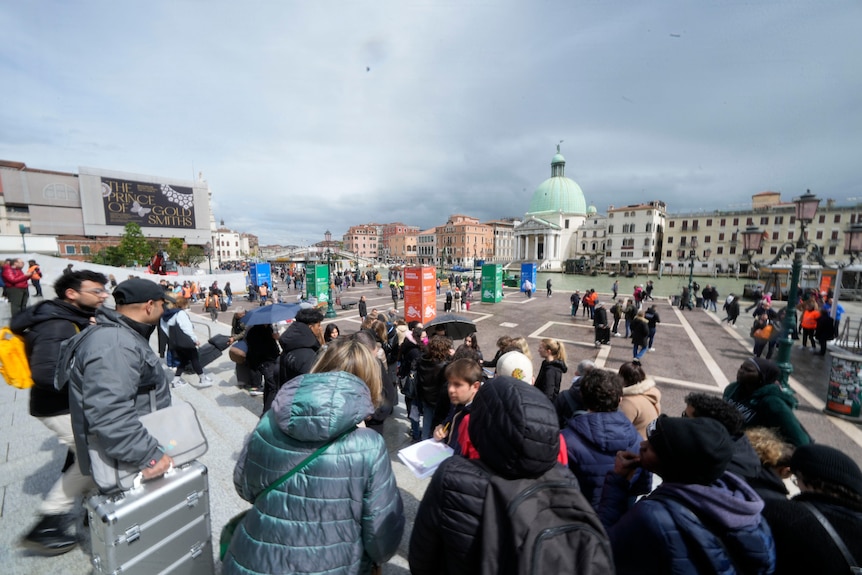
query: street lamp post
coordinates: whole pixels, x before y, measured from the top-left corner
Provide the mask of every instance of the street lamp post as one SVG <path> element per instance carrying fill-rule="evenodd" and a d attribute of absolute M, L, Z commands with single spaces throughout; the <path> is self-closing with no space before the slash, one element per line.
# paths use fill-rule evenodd
<path fill-rule="evenodd" d="M 25 226 L 24 224 L 19 224 L 19 231 L 22 237 L 23 254 L 27 253 L 25 237 L 25 234 L 30 232 L 30 228 Z"/>
<path fill-rule="evenodd" d="M 789 386 L 789 378 L 793 371 L 791 360 L 792 334 L 796 326 L 796 306 L 799 295 L 798 290 L 804 255 L 811 251 L 808 257 L 813 259 L 825 267 L 826 263 L 823 259 L 818 246 L 807 241 L 806 236 L 806 226 L 812 222 L 821 200 L 807 189 L 805 194 L 794 200 L 796 212 L 796 220 L 800 222 L 801 232 L 795 243 L 787 242 L 780 247 L 776 256 L 768 265 L 774 265 L 781 257 L 793 254 L 790 282 L 783 326 L 783 333 L 778 343 L 777 363 L 781 373 L 780 383 L 784 391 L 793 394 L 792 390 Z M 753 254 L 760 250 L 763 238 L 762 230 L 750 225 L 742 234 L 746 256 L 750 261 Z M 758 266 L 752 261 L 752 265 Z"/>
<path fill-rule="evenodd" d="M 690 269 L 688 280 L 687 302 L 683 302 L 685 307 L 689 309 L 693 308 L 692 304 L 693 290 L 693 279 L 694 261 L 701 261 L 701 259 L 697 254 L 698 242 L 697 238 L 692 238 L 690 244 L 690 249 L 687 253 L 683 247 L 678 252 L 678 259 L 681 261 L 688 261 Z M 704 259 L 708 259 L 711 255 L 711 250 L 707 248 L 704 252 Z"/>
<path fill-rule="evenodd" d="M 209 263 L 209 274 L 212 274 L 212 242 L 206 242 L 204 249 L 205 255 L 207 256 Z"/>
<path fill-rule="evenodd" d="M 333 319 L 338 317 L 333 305 L 332 284 L 332 276 L 331 257 L 332 253 L 331 248 L 327 248 L 326 252 L 327 258 L 327 281 L 328 293 L 327 310 L 324 317 L 328 319 Z"/>

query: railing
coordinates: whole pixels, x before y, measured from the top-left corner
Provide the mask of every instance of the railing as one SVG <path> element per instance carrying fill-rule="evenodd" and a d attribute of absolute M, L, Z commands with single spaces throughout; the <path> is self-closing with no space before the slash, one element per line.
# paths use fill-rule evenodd
<path fill-rule="evenodd" d="M 846 351 L 857 354 L 862 354 L 862 319 L 853 322 L 850 317 L 845 315 L 841 322 L 837 339 L 833 341 L 833 344 Z"/>

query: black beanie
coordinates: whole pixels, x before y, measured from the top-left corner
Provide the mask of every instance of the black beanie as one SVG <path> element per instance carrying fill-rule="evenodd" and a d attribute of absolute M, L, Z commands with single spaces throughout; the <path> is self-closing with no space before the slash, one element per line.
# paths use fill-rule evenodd
<path fill-rule="evenodd" d="M 661 477 L 666 482 L 702 484 L 706 485 L 712 483 L 724 473 L 732 457 L 733 451 L 733 442 L 725 427 L 716 420 L 709 418 L 673 418 L 663 415 L 656 420 L 655 427 L 648 440 L 658 456 Z"/>
<path fill-rule="evenodd" d="M 800 472 L 804 479 L 817 479 L 829 483 L 842 486 L 861 496 L 862 496 L 862 472 L 859 467 L 849 456 L 834 448 L 826 445 L 815 444 L 801 446 L 796 449 L 791 459 L 790 467 L 793 472 Z"/>

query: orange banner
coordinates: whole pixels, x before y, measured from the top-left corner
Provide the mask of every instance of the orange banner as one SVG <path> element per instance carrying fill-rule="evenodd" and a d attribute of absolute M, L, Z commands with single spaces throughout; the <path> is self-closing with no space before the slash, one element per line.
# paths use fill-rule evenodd
<path fill-rule="evenodd" d="M 409 267 L 404 269 L 404 297 L 405 319 L 408 323 L 412 321 L 419 321 L 425 324 L 436 317 L 436 267 Z"/>

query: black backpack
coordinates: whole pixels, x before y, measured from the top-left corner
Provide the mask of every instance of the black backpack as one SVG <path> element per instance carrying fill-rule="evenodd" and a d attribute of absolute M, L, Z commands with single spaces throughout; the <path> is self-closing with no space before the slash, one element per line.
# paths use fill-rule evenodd
<path fill-rule="evenodd" d="M 510 480 L 491 474 L 483 510 L 482 527 L 482 575 L 543 575 L 555 573 L 575 573 L 581 575 L 614 573 L 613 555 L 608 537 L 598 517 L 581 492 L 577 480 L 567 468 L 557 465 L 539 478 Z"/>

